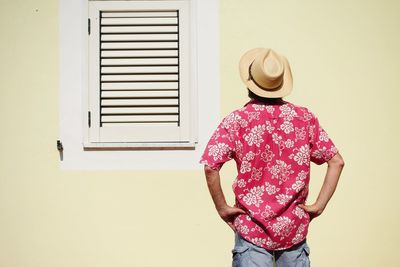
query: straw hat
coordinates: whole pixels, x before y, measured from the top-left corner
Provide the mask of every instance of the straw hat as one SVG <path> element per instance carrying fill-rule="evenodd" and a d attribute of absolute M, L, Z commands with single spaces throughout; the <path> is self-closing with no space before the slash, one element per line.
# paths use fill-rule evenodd
<path fill-rule="evenodd" d="M 290 67 L 288 61 L 284 56 L 280 55 L 270 48 L 256 48 L 248 51 L 244 54 L 240 60 L 239 67 L 241 78 L 249 90 L 259 96 L 269 98 L 278 98 L 286 96 L 292 91 L 293 81 Z"/>

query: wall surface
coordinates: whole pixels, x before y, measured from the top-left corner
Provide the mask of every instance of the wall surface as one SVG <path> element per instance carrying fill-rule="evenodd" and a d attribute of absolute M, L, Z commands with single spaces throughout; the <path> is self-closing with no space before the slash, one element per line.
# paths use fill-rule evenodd
<path fill-rule="evenodd" d="M 0 267 L 107 267 L 111 266 L 176 267 L 230 266 L 230 252 L 233 240 L 232 232 L 217 216 L 207 190 L 202 173 L 197 171 L 61 171 L 55 143 L 58 133 L 58 0 L 20 1 L 0 0 L 0 31 L 2 38 L 0 45 L 0 125 Z M 322 216 L 312 222 L 309 238 L 312 266 L 325 267 L 347 266 L 352 267 L 398 266 L 400 255 L 397 251 L 400 232 L 397 228 L 400 222 L 399 196 L 400 178 L 397 170 L 399 145 L 398 140 L 400 108 L 398 104 L 400 83 L 397 78 L 400 68 L 399 3 L 395 1 L 318 1 L 274 1 L 256 0 L 242 1 L 220 0 L 221 62 L 221 117 L 245 103 L 246 93 L 239 79 L 237 66 L 240 55 L 250 48 L 261 46 L 271 47 L 287 56 L 291 65 L 294 78 L 294 92 L 286 99 L 297 104 L 307 106 L 318 115 L 322 124 L 335 142 L 345 159 L 346 166 L 336 193 Z M 223 184 L 228 200 L 232 202 L 231 183 L 235 175 L 233 163 L 228 163 L 222 170 Z M 325 166 L 313 167 L 310 202 L 315 199 L 323 179 Z"/>

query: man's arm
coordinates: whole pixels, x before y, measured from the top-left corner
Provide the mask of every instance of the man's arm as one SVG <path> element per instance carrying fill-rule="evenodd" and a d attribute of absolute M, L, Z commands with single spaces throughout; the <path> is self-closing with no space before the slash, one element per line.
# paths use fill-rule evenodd
<path fill-rule="evenodd" d="M 310 218 L 312 219 L 320 215 L 324 210 L 330 199 L 335 191 L 341 172 L 344 166 L 344 161 L 340 154 L 338 153 L 328 161 L 328 165 L 327 170 L 324 181 L 317 199 L 315 203 L 311 205 L 302 205 L 304 204 L 298 205 L 310 214 Z"/>
<path fill-rule="evenodd" d="M 221 187 L 219 171 L 213 169 L 206 165 L 205 165 L 204 169 L 208 187 L 210 193 L 216 209 L 221 218 L 231 227 L 234 232 L 235 228 L 233 222 L 236 216 L 240 214 L 245 214 L 246 212 L 236 207 L 232 207 L 227 204 L 225 198 L 224 194 Z"/>

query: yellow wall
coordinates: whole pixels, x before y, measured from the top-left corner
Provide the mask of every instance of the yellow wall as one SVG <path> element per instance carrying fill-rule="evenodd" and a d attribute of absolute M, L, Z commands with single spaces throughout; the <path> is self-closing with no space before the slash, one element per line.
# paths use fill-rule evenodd
<path fill-rule="evenodd" d="M 55 146 L 58 135 L 58 7 L 55 0 L 26 1 L 18 0 L 10 1 L 0 0 L 0 122 L 0 267 L 40 267 L 165 266 L 170 267 L 203 266 L 230 266 L 230 251 L 233 242 L 231 230 L 221 222 L 214 210 L 201 172 L 60 171 L 58 167 L 58 153 Z M 398 158 L 399 144 L 398 140 L 400 111 L 398 105 L 400 82 L 397 77 L 400 69 L 400 19 L 398 12 L 400 5 L 397 1 L 297 1 L 250 0 L 246 1 L 221 0 L 221 48 L 222 116 L 244 103 L 247 97 L 238 77 L 237 66 L 240 55 L 250 48 L 260 46 L 272 47 L 287 56 L 291 64 L 294 78 L 294 92 L 287 100 L 308 107 L 318 115 L 322 124 L 337 144 L 347 163 L 337 191 L 324 214 L 312 223 L 309 238 L 312 265 L 317 267 L 334 266 L 398 266 L 400 255 L 397 251 L 400 232 L 396 226 L 400 224 Z M 229 190 L 234 175 L 234 166 L 230 162 L 223 170 L 223 184 L 229 201 L 234 200 Z M 314 167 L 310 201 L 315 199 L 324 174 L 324 167 Z"/>

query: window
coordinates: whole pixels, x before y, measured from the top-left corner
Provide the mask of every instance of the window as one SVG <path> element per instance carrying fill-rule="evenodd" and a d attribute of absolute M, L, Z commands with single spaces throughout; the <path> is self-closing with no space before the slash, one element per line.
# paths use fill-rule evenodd
<path fill-rule="evenodd" d="M 206 144 L 220 119 L 220 85 L 219 78 L 220 72 L 219 57 L 219 1 L 215 0 L 149 1 L 99 1 L 77 0 L 59 0 L 59 133 L 57 139 L 61 141 L 63 148 L 62 159 L 60 156 L 60 170 L 198 170 L 203 167 L 198 162 Z M 183 97 L 188 98 L 186 109 L 190 111 L 185 115 L 190 123 L 187 129 L 187 138 L 174 139 L 160 143 L 153 141 L 142 142 L 135 140 L 120 142 L 113 140 L 104 141 L 104 134 L 101 130 L 97 133 L 99 140 L 89 143 L 89 132 L 95 125 L 96 115 L 91 106 L 97 107 L 98 117 L 100 113 L 100 87 L 93 103 L 89 101 L 88 89 L 89 79 L 89 47 L 89 40 L 96 31 L 92 17 L 90 25 L 90 36 L 88 31 L 89 6 L 96 2 L 103 6 L 100 10 L 114 12 L 119 10 L 109 10 L 105 5 L 125 2 L 125 5 L 135 5 L 129 8 L 131 12 L 140 10 L 149 11 L 179 10 L 179 28 L 180 33 L 184 28 L 190 33 L 189 40 L 189 46 L 182 55 L 183 43 L 179 45 L 179 63 L 186 55 L 189 59 L 189 67 L 184 69 L 179 72 L 180 83 L 179 88 L 179 116 L 183 116 Z M 165 138 L 165 129 L 158 125 L 159 129 L 147 133 L 156 133 Z M 189 86 L 183 86 L 183 71 L 189 74 Z M 185 12 L 189 20 L 188 25 L 182 26 L 181 19 Z M 166 6 L 167 3 L 174 3 L 177 7 Z M 98 23 L 97 34 L 100 39 L 100 27 Z M 119 92 L 138 91 L 132 90 L 114 90 Z M 97 69 L 97 79 L 100 79 L 100 69 Z M 100 55 L 97 54 L 98 61 L 100 65 Z M 118 127 L 126 126 L 131 127 L 127 123 Z M 91 120 L 89 129 L 89 110 Z M 136 146 L 133 151 L 130 146 Z M 147 42 L 152 44 L 156 42 Z"/>
<path fill-rule="evenodd" d="M 195 63 L 191 43 L 189 1 L 89 1 L 88 38 L 88 85 L 83 109 L 85 123 L 84 146 L 88 148 L 104 147 L 193 147 L 196 141 L 196 115 L 197 105 L 194 78 Z"/>

